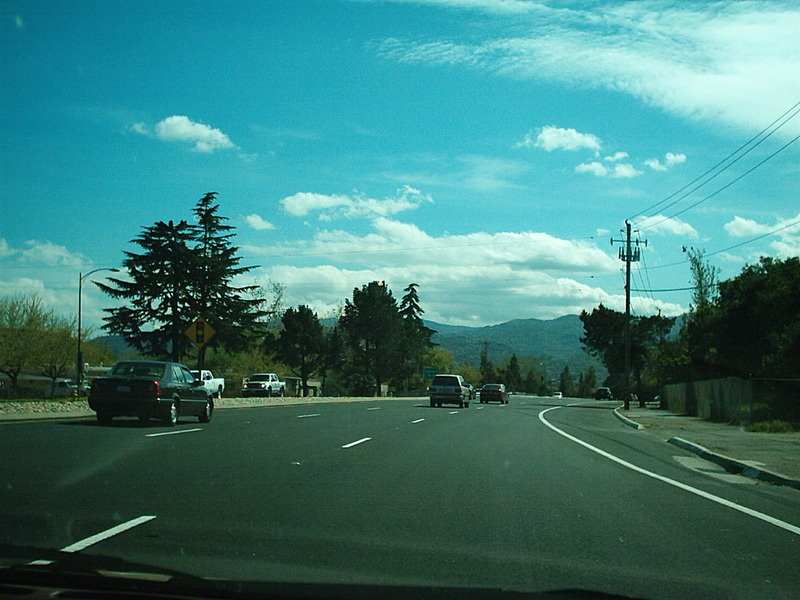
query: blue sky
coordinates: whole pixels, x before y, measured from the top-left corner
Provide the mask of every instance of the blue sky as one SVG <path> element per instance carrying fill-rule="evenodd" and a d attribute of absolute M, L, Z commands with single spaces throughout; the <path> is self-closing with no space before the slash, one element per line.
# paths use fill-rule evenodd
<path fill-rule="evenodd" d="M 235 228 L 244 265 L 258 265 L 241 283 L 283 284 L 285 306 L 308 304 L 327 317 L 361 284 L 385 280 L 399 299 L 406 284 L 417 282 L 426 318 L 450 324 L 485 325 L 520 318 L 553 318 L 599 305 L 624 309 L 623 265 L 610 241 L 630 219 L 647 245 L 633 271 L 634 290 L 671 290 L 692 284 L 682 246 L 704 249 L 726 279 L 765 254 L 783 258 L 800 255 L 800 143 L 791 143 L 800 133 L 800 8 L 795 1 L 721 2 L 602 2 L 502 0 L 336 1 L 0 1 L 0 177 L 0 294 L 36 293 L 65 317 L 77 314 L 78 273 L 119 265 L 144 225 L 191 217 L 191 209 L 206 192 L 217 191 L 222 213 Z M 691 291 L 633 291 L 633 312 L 677 314 L 689 308 Z M 84 322 L 97 327 L 110 300 L 89 285 L 84 286 Z M 755 137 L 716 177 L 673 195 Z"/>

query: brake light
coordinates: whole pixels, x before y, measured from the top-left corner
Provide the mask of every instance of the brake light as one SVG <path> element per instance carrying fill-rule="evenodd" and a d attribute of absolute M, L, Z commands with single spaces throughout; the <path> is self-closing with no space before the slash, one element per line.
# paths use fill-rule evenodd
<path fill-rule="evenodd" d="M 156 381 L 151 381 L 147 389 L 148 394 L 151 394 L 155 396 L 161 396 L 162 392 L 160 382 Z"/>

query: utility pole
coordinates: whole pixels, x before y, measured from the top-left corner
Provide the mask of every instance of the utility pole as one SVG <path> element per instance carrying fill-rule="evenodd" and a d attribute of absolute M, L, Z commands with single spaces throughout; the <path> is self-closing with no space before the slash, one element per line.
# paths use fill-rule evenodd
<path fill-rule="evenodd" d="M 625 293 L 625 345 L 625 349 L 624 398 L 624 410 L 630 410 L 631 388 L 630 373 L 631 369 L 630 362 L 631 362 L 630 351 L 631 342 L 630 335 L 630 301 L 631 279 L 631 263 L 640 261 L 640 245 L 647 246 L 647 240 L 642 241 L 638 239 L 632 240 L 631 235 L 631 223 L 626 220 L 625 239 L 621 240 L 611 239 L 611 243 L 621 243 L 625 245 L 619 249 L 619 256 L 620 260 L 624 261 L 626 266 Z"/>

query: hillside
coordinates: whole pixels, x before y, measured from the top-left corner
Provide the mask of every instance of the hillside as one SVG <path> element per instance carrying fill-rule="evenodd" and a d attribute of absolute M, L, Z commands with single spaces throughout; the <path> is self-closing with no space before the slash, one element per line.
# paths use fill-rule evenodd
<path fill-rule="evenodd" d="M 457 360 L 478 364 L 484 344 L 488 342 L 488 356 L 496 364 L 502 364 L 514 353 L 520 358 L 534 355 L 540 358 L 551 373 L 558 373 L 568 364 L 572 373 L 576 375 L 593 365 L 597 371 L 599 377 L 604 376 L 605 370 L 601 364 L 582 349 L 579 339 L 583 332 L 583 325 L 577 315 L 568 315 L 551 320 L 529 319 L 518 319 L 496 325 L 480 327 L 455 326 L 426 321 L 426 325 L 437 332 L 432 341 L 453 354 Z"/>

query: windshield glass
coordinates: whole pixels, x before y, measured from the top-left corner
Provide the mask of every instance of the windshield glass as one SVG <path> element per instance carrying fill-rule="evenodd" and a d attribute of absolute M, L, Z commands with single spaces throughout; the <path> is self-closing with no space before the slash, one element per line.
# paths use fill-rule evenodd
<path fill-rule="evenodd" d="M 335 598 L 338 584 L 384 585 L 376 595 L 393 598 L 392 586 L 538 592 L 574 589 L 644 598 L 800 598 L 800 201 L 800 1 L 777 0 L 1 0 L 0 25 L 0 564 L 65 572 L 141 573 L 164 568 L 209 580 L 328 584 Z"/>

